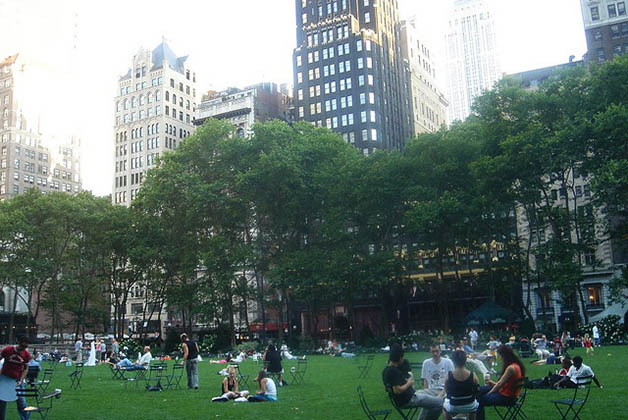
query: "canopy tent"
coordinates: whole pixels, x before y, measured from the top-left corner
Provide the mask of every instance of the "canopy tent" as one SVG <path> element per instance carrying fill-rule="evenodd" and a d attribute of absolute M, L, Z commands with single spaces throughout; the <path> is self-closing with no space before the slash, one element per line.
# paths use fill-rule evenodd
<path fill-rule="evenodd" d="M 589 318 L 590 322 L 597 322 L 610 315 L 618 315 L 620 318 L 619 322 L 624 325 L 625 316 L 628 311 L 628 301 L 623 303 L 616 303 L 608 307 L 603 311 Z"/>
<path fill-rule="evenodd" d="M 471 312 L 464 318 L 464 322 L 468 325 L 499 323 L 506 323 L 509 317 L 513 320 L 520 320 L 519 316 L 514 312 L 498 305 L 492 301 L 487 301 Z"/>

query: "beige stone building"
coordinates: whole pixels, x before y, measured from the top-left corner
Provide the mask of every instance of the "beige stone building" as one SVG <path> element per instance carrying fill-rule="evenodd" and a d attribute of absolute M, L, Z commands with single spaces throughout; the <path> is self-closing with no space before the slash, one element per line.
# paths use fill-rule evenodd
<path fill-rule="evenodd" d="M 82 189 L 80 170 L 80 140 L 73 137 L 57 148 L 47 147 L 46 143 L 59 143 L 49 138 L 48 142 L 44 140 L 38 126 L 39 116 L 36 111 L 36 98 L 28 96 L 37 78 L 43 77 L 17 53 L 0 61 L 0 201 L 9 199 L 37 186 L 42 192 L 59 191 L 76 194 Z"/>
<path fill-rule="evenodd" d="M 447 112 L 449 104 L 437 83 L 435 59 L 430 48 L 423 37 L 419 37 L 414 20 L 401 21 L 401 51 L 403 58 L 407 61 L 409 70 L 408 74 L 409 86 L 411 93 L 412 122 L 414 136 L 423 133 L 436 131 L 443 126 L 447 126 Z"/>
<path fill-rule="evenodd" d="M 165 152 L 176 149 L 183 139 L 193 133 L 194 129 L 193 121 L 196 108 L 196 75 L 188 66 L 188 56 L 178 57 L 164 41 L 151 51 L 141 48 L 133 58 L 131 67 L 119 80 L 119 91 L 114 100 L 115 121 L 114 126 L 114 147 L 115 165 L 112 189 L 112 200 L 114 204 L 129 205 L 136 195 L 148 169 L 155 165 L 156 159 Z"/>

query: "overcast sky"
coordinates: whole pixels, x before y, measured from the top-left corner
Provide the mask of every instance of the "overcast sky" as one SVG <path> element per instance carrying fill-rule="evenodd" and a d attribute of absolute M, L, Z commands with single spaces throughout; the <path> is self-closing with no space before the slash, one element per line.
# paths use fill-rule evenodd
<path fill-rule="evenodd" d="M 0 27 L 4 31 L 0 43 L 0 59 L 19 51 L 46 66 L 48 73 L 47 88 L 41 92 L 49 106 L 43 129 L 46 135 L 62 138 L 76 132 L 82 139 L 82 170 L 83 186 L 98 195 L 110 194 L 113 174 L 113 99 L 116 94 L 118 76 L 126 72 L 140 46 L 152 49 L 165 37 L 176 54 L 190 56 L 189 65 L 197 72 L 197 92 L 234 86 L 241 87 L 263 81 L 292 82 L 291 54 L 295 44 L 295 0 L 177 0 L 111 0 L 104 2 L 69 0 L 0 0 Z M 567 62 L 571 54 L 579 60 L 586 51 L 580 3 L 575 0 L 499 0 L 494 5 L 502 71 L 508 74 Z M 439 56 L 448 0 L 399 0 L 402 17 L 416 16 L 422 33 L 434 43 L 433 51 Z"/>

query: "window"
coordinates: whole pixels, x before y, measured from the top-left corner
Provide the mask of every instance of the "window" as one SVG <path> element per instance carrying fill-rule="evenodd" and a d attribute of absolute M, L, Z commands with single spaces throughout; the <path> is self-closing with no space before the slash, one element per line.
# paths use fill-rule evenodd
<path fill-rule="evenodd" d="M 618 2 L 617 5 L 617 11 L 619 16 L 623 16 L 627 14 L 626 13 L 625 2 Z"/>
<path fill-rule="evenodd" d="M 594 40 L 598 41 L 602 40 L 602 31 L 598 29 L 594 31 Z"/>
<path fill-rule="evenodd" d="M 609 18 L 612 18 L 617 16 L 617 13 L 616 6 L 614 3 L 608 5 L 608 10 Z"/>
<path fill-rule="evenodd" d="M 615 24 L 616 25 L 611 25 L 610 30 L 612 39 L 616 39 L 620 37 L 620 34 L 619 25 Z"/>
<path fill-rule="evenodd" d="M 599 14 L 599 10 L 597 6 L 590 8 L 591 16 L 592 21 L 598 21 L 600 18 Z"/>
<path fill-rule="evenodd" d="M 622 55 L 622 47 L 621 45 L 618 45 L 614 46 L 614 56 L 618 57 L 618 56 Z"/>
<path fill-rule="evenodd" d="M 175 86 L 174 78 L 173 80 L 171 77 L 170 82 L 170 87 L 174 88 Z"/>
<path fill-rule="evenodd" d="M 587 304 L 590 305 L 602 305 L 601 292 L 601 286 L 599 285 L 591 285 L 587 286 Z"/>
<path fill-rule="evenodd" d="M 297 66 L 301 66 L 302 64 L 302 57 L 301 55 L 297 55 L 296 58 L 296 64 Z"/>
<path fill-rule="evenodd" d="M 364 15 L 364 19 L 365 23 L 370 23 L 371 19 L 370 17 L 370 13 L 368 12 L 367 11 Z"/>

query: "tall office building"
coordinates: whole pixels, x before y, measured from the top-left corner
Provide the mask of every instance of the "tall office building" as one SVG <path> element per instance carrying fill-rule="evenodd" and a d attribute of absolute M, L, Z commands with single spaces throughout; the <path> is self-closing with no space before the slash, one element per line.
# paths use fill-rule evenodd
<path fill-rule="evenodd" d="M 115 167 L 112 200 L 114 204 L 129 205 L 136 195 L 148 169 L 155 164 L 155 159 L 166 151 L 176 149 L 180 142 L 194 131 L 193 119 L 196 108 L 196 75 L 187 65 L 188 57 L 177 57 L 164 40 L 152 52 L 141 48 L 133 58 L 131 67 L 119 80 L 119 95 L 114 99 L 115 107 Z"/>
<path fill-rule="evenodd" d="M 65 144 L 56 149 L 45 145 L 39 127 L 39 112 L 37 94 L 41 95 L 41 85 L 49 81 L 35 63 L 28 62 L 19 53 L 0 60 L 0 202 L 23 193 L 36 186 L 43 192 L 54 191 L 61 191 L 69 193 L 77 193 L 81 190 L 80 163 L 80 140 L 73 137 Z"/>
<path fill-rule="evenodd" d="M 396 0 L 296 0 L 297 28 L 297 46 L 293 53 L 295 97 L 295 117 L 339 132 L 347 142 L 353 144 L 367 154 L 377 149 L 402 149 L 407 139 L 412 135 L 410 113 L 409 89 L 407 85 L 407 67 L 401 55 L 399 43 L 400 38 L 398 5 Z"/>
<path fill-rule="evenodd" d="M 449 14 L 448 25 L 446 35 L 446 45 L 447 97 L 450 103 L 449 112 L 449 121 L 463 120 L 470 114 L 473 100 L 485 91 L 490 90 L 501 77 L 501 73 L 496 40 L 495 24 L 488 0 L 453 0 L 453 10 Z"/>
<path fill-rule="evenodd" d="M 447 125 L 447 110 L 449 103 L 439 88 L 437 82 L 435 60 L 431 49 L 424 36 L 419 36 L 414 19 L 401 21 L 401 49 L 402 55 L 409 65 L 408 80 L 410 93 L 414 136 L 422 133 L 433 132 Z"/>
<path fill-rule="evenodd" d="M 292 121 L 291 109 L 292 105 L 292 98 L 287 94 L 285 85 L 279 88 L 275 83 L 261 83 L 242 89 L 230 88 L 220 92 L 210 92 L 203 96 L 196 113 L 195 125 L 202 125 L 207 119 L 212 118 L 228 120 L 235 126 L 238 137 L 246 137 L 252 134 L 253 125 L 257 122 L 263 122 L 273 119 L 278 119 L 288 122 Z"/>
<path fill-rule="evenodd" d="M 581 6 L 583 17 L 586 41 L 587 43 L 587 52 L 585 56 L 585 61 L 602 63 L 607 60 L 613 57 L 628 53 L 628 15 L 626 11 L 626 2 L 613 0 L 581 0 Z"/>

